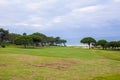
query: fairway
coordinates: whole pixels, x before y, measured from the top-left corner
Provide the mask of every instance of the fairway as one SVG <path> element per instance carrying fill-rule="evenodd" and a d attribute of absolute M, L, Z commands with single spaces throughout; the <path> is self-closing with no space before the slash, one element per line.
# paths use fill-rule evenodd
<path fill-rule="evenodd" d="M 120 80 L 120 51 L 111 51 L 103 50 L 87 49 L 71 47 L 46 47 L 30 49 L 18 48 L 13 47 L 9 47 L 7 48 L 0 48 L 0 80 Z"/>

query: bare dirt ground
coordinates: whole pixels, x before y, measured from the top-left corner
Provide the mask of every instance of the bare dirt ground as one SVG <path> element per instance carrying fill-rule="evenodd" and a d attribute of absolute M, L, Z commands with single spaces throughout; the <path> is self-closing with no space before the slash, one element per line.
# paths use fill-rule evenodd
<path fill-rule="evenodd" d="M 61 70 L 62 69 L 69 68 L 76 64 L 78 64 L 78 62 L 74 60 L 58 60 L 56 61 L 55 61 L 47 63 L 33 64 L 27 64 L 30 66 L 37 67 L 41 68 L 39 67 L 49 68 Z"/>

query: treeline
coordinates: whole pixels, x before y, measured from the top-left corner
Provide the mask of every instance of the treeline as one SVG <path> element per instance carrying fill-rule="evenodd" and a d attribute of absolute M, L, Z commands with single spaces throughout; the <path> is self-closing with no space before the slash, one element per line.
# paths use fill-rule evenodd
<path fill-rule="evenodd" d="M 90 37 L 86 37 L 84 38 L 79 42 L 84 43 L 85 43 L 89 45 L 89 48 L 96 48 L 109 49 L 116 50 L 120 50 L 120 40 L 116 41 L 108 41 L 103 39 L 101 40 L 96 41 L 94 38 Z"/>
<path fill-rule="evenodd" d="M 3 47 L 5 47 L 6 44 L 11 44 L 20 45 L 24 45 L 25 49 L 26 48 L 30 46 L 34 46 L 32 47 L 39 46 L 66 46 L 66 42 L 68 42 L 66 40 L 62 39 L 59 37 L 51 37 L 47 36 L 44 34 L 38 32 L 31 34 L 27 35 L 26 33 L 21 34 L 23 35 L 14 33 L 9 33 L 9 31 L 7 30 L 3 30 L 5 29 L 0 28 L 0 45 Z"/>

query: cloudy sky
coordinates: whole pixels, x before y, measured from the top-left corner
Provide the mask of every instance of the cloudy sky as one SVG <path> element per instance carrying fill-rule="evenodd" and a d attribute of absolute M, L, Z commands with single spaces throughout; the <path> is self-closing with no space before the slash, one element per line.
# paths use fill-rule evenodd
<path fill-rule="evenodd" d="M 25 32 L 29 34 L 35 32 L 40 32 L 45 34 L 49 36 L 59 36 L 63 38 L 68 40 L 68 44 L 79 44 L 80 39 L 84 37 L 89 36 L 93 37 L 97 39 L 101 39 L 116 40 L 120 39 L 120 0 L 0 0 L 0 27 L 6 29 L 7 29 L 11 32 L 17 33 L 21 33 Z"/>

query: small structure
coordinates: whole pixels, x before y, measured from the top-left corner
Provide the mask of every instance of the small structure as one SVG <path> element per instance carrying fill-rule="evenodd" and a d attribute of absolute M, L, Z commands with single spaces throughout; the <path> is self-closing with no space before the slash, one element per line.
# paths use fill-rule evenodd
<path fill-rule="evenodd" d="M 78 48 L 82 47 L 83 48 L 89 48 L 89 46 L 85 44 L 80 44 L 76 45 L 66 45 L 69 47 L 73 47 Z"/>

